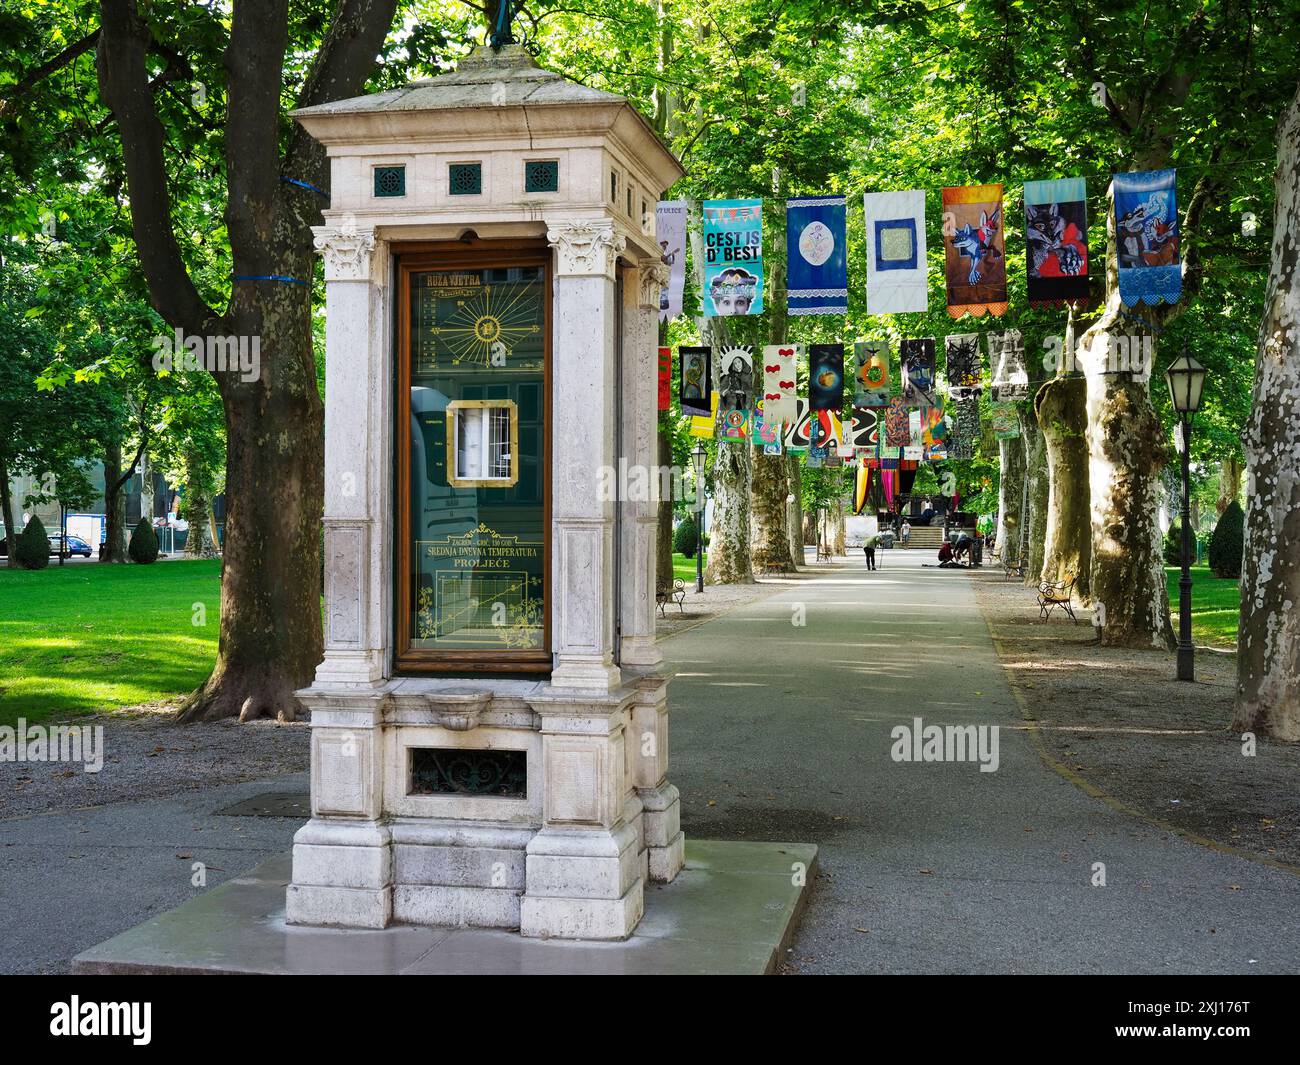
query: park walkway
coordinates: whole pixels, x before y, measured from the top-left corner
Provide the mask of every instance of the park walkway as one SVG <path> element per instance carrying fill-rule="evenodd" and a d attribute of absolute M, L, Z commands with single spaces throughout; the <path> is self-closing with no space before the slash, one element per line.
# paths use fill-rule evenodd
<path fill-rule="evenodd" d="M 1041 763 L 1006 683 L 966 572 L 934 569 L 932 552 L 887 551 L 880 571 L 867 574 L 859 558 L 808 567 L 782 591 L 666 641 L 663 647 L 672 671 L 672 778 L 682 792 L 684 828 L 693 837 L 808 841 L 820 845 L 822 872 L 788 962 L 793 972 L 1300 972 L 1300 877 L 1196 845 L 1125 816 L 1083 793 Z M 917 717 L 927 725 L 1001 725 L 997 772 L 981 772 L 977 763 L 894 762 L 890 730 Z M 1093 887 L 1094 863 L 1105 863 L 1105 887 Z"/>

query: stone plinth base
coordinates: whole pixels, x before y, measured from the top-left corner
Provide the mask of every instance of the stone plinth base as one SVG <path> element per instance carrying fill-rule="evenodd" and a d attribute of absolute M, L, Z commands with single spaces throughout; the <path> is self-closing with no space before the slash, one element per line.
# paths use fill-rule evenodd
<path fill-rule="evenodd" d="M 434 975 L 439 974 L 760 974 L 774 972 L 791 941 L 815 873 L 817 847 L 806 844 L 698 841 L 686 842 L 684 867 L 673 883 L 644 886 L 648 910 L 629 938 L 618 942 L 531 939 L 513 932 L 476 928 L 443 928 L 398 924 L 377 930 L 300 927 L 286 923 L 286 887 L 290 878 L 289 856 L 280 857 L 75 957 L 72 971 L 84 974 L 209 974 L 213 973 Z"/>

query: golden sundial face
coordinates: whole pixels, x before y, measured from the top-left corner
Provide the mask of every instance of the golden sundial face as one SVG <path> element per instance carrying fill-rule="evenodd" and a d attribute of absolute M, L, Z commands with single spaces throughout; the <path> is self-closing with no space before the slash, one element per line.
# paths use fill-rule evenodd
<path fill-rule="evenodd" d="M 451 355 L 451 364 L 486 367 L 501 364 L 492 357 L 506 357 L 521 340 L 540 333 L 538 306 L 540 294 L 536 286 L 524 284 L 503 286 L 485 285 L 482 290 L 455 300 L 455 310 L 440 324 L 429 331 Z"/>

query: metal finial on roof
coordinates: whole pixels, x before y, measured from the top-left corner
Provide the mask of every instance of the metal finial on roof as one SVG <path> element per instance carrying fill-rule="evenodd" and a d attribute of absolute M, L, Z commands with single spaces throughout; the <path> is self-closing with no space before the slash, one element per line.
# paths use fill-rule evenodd
<path fill-rule="evenodd" d="M 496 18 L 490 39 L 490 45 L 495 52 L 505 45 L 516 43 L 513 32 L 513 23 L 516 4 L 521 0 L 498 0 Z"/>

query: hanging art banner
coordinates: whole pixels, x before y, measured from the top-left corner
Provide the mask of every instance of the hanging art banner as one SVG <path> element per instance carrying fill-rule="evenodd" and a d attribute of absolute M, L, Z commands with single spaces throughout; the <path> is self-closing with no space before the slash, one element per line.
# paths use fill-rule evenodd
<path fill-rule="evenodd" d="M 844 346 L 840 344 L 811 345 L 809 351 L 809 402 L 811 410 L 827 410 L 839 413 L 844 405 L 843 393 L 844 389 Z"/>
<path fill-rule="evenodd" d="M 658 347 L 658 373 L 657 382 L 658 386 L 657 407 L 658 411 L 665 411 L 670 409 L 671 392 L 671 373 L 672 353 L 670 347 Z"/>
<path fill-rule="evenodd" d="M 947 435 L 947 424 L 942 406 L 935 406 L 921 410 L 922 420 L 922 444 L 927 447 L 943 442 Z"/>
<path fill-rule="evenodd" d="M 762 219 L 762 201 L 757 199 L 705 201 L 703 205 L 704 281 L 703 303 L 705 316 L 739 316 L 760 314 L 763 310 Z"/>
<path fill-rule="evenodd" d="M 665 321 L 680 315 L 682 310 L 685 270 L 685 251 L 687 227 L 687 205 L 685 200 L 658 201 L 656 211 L 656 238 L 660 247 L 663 261 L 669 268 L 669 285 L 661 291 L 659 321 Z"/>
<path fill-rule="evenodd" d="M 956 399 L 981 386 L 982 366 L 979 348 L 979 335 L 975 333 L 951 334 L 945 338 L 945 352 L 947 380 L 950 394 Z"/>
<path fill-rule="evenodd" d="M 763 446 L 765 454 L 781 454 L 781 437 L 782 423 L 780 419 L 768 419 L 766 412 L 766 401 L 760 400 L 753 411 L 752 420 L 754 446 Z"/>
<path fill-rule="evenodd" d="M 713 394 L 711 370 L 711 349 L 706 346 L 680 346 L 679 351 L 680 373 L 680 400 L 683 413 L 699 416 L 710 416 L 714 407 L 710 400 Z"/>
<path fill-rule="evenodd" d="M 789 315 L 842 315 L 847 313 L 846 202 L 843 196 L 787 199 L 787 301 Z"/>
<path fill-rule="evenodd" d="M 796 398 L 796 412 L 794 418 L 784 423 L 782 434 L 782 443 L 785 450 L 791 452 L 800 452 L 807 451 L 809 444 L 810 424 L 809 411 L 807 401 L 802 398 Z"/>
<path fill-rule="evenodd" d="M 885 438 L 883 442 L 888 448 L 900 448 L 910 445 L 910 425 L 909 412 L 901 397 L 896 396 L 891 401 L 884 413 L 885 431 Z"/>
<path fill-rule="evenodd" d="M 995 438 L 1000 440 L 1018 438 L 1021 434 L 1017 407 L 1014 403 L 1004 402 L 996 402 L 991 405 L 991 420 Z"/>
<path fill-rule="evenodd" d="M 1018 330 L 1009 330 L 1001 334 L 988 333 L 989 354 L 992 368 L 991 398 L 995 401 L 1007 401 L 1025 399 L 1029 393 L 1029 380 L 1025 360 L 1025 353 L 1022 335 Z"/>
<path fill-rule="evenodd" d="M 1125 306 L 1135 306 L 1144 302 L 1152 306 L 1162 303 L 1177 303 L 1181 295 L 1181 271 L 1176 196 L 1176 170 L 1168 169 L 1156 171 L 1115 174 L 1112 185 L 1118 249 L 1118 271 L 1120 299 Z"/>
<path fill-rule="evenodd" d="M 724 409 L 720 408 L 718 412 L 718 420 L 717 437 L 722 440 L 733 441 L 749 441 L 751 432 L 751 411 L 743 408 L 737 409 Z"/>
<path fill-rule="evenodd" d="M 872 315 L 907 312 L 923 312 L 927 310 L 927 269 L 925 235 L 925 194 L 923 190 L 864 194 L 864 208 L 868 278 L 867 283 L 867 311 Z"/>
<path fill-rule="evenodd" d="M 955 319 L 967 313 L 978 316 L 988 313 L 1001 317 L 1008 308 L 1002 209 L 1003 185 L 998 184 L 946 188 L 942 191 L 948 307 L 949 314 Z"/>
<path fill-rule="evenodd" d="M 976 445 L 980 435 L 979 403 L 979 393 L 970 393 L 957 402 L 956 415 L 953 427 L 950 454 L 955 459 L 970 459 L 974 457 Z"/>
<path fill-rule="evenodd" d="M 763 408 L 766 420 L 774 424 L 793 420 L 796 416 L 797 376 L 797 356 L 799 345 L 768 345 L 763 348 Z"/>
<path fill-rule="evenodd" d="M 877 410 L 873 408 L 867 408 L 855 406 L 853 412 L 851 443 L 855 453 L 868 451 L 874 456 L 876 447 L 877 417 Z"/>
<path fill-rule="evenodd" d="M 883 341 L 868 341 L 855 343 L 856 368 L 854 382 L 854 406 L 875 409 L 879 409 L 888 405 L 890 389 L 888 344 Z"/>
<path fill-rule="evenodd" d="M 1059 306 L 1068 304 L 1080 309 L 1089 305 L 1086 184 L 1082 177 L 1024 182 L 1025 229 L 1027 245 L 1027 281 L 1028 301 L 1031 306 Z"/>
<path fill-rule="evenodd" d="M 705 439 L 714 439 L 717 416 L 717 408 L 718 398 L 716 393 L 711 393 L 711 413 L 706 416 L 691 416 L 690 421 L 690 427 L 689 432 L 690 436 Z"/>
<path fill-rule="evenodd" d="M 726 347 L 720 352 L 718 387 L 720 409 L 725 412 L 734 411 L 749 411 L 755 399 L 753 364 L 753 347 L 748 345 Z"/>
<path fill-rule="evenodd" d="M 900 362 L 902 378 L 901 399 L 906 406 L 926 407 L 935 405 L 935 355 L 936 343 L 934 338 L 904 339 L 900 345 Z"/>

